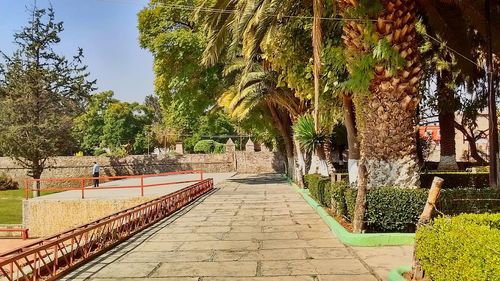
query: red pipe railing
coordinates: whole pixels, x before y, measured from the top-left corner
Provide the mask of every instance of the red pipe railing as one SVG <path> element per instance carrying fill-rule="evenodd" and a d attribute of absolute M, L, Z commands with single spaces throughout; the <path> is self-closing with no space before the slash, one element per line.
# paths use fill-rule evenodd
<path fill-rule="evenodd" d="M 25 198 L 29 200 L 29 195 L 30 191 L 60 191 L 81 190 L 81 199 L 85 199 L 85 181 L 91 182 L 96 179 L 100 181 L 108 181 L 123 179 L 139 179 L 141 184 L 135 185 L 105 186 L 101 187 L 88 187 L 88 189 L 95 190 L 120 189 L 129 188 L 139 188 L 141 196 L 144 196 L 144 188 L 151 187 L 168 185 L 197 182 L 203 180 L 204 176 L 204 170 L 188 170 L 186 171 L 181 171 L 169 172 L 154 174 L 135 175 L 127 176 L 114 176 L 92 177 L 81 177 L 59 178 L 26 179 L 25 180 Z M 183 175 L 186 174 L 199 174 L 199 179 L 176 181 L 170 181 L 151 184 L 145 184 L 144 179 L 164 176 L 177 175 Z M 37 182 L 40 184 L 46 182 L 77 182 L 78 187 L 44 187 L 40 189 L 30 188 L 30 186 Z"/>
<path fill-rule="evenodd" d="M 23 247 L 0 254 L 0 280 L 55 280 L 77 267 L 134 235 L 135 234 L 177 211 L 186 205 L 213 189 L 213 179 L 206 179 L 175 192 L 86 224 L 41 240 Z"/>

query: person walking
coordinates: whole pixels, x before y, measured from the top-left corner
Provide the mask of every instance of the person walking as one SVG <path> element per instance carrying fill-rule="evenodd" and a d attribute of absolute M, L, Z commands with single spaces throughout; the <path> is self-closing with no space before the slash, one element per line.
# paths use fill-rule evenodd
<path fill-rule="evenodd" d="M 92 170 L 92 177 L 94 178 L 93 181 L 93 186 L 95 187 L 99 187 L 99 175 L 100 167 L 98 163 L 96 162 L 95 161 Z"/>

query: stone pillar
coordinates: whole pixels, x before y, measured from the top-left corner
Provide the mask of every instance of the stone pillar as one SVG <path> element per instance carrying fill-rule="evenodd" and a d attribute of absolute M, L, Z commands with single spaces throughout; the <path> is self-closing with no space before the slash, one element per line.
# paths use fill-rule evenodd
<path fill-rule="evenodd" d="M 175 152 L 178 154 L 184 154 L 183 145 L 183 143 L 181 142 L 177 142 L 175 148 Z"/>
<path fill-rule="evenodd" d="M 226 151 L 226 153 L 233 153 L 237 150 L 236 149 L 235 145 L 231 138 L 229 138 L 225 145 Z"/>
<path fill-rule="evenodd" d="M 255 152 L 255 147 L 254 143 L 250 140 L 252 139 L 249 139 L 246 144 L 245 147 L 245 151 L 248 152 Z"/>
<path fill-rule="evenodd" d="M 264 152 L 270 152 L 270 149 L 264 144 L 262 144 L 261 147 L 261 151 Z"/>

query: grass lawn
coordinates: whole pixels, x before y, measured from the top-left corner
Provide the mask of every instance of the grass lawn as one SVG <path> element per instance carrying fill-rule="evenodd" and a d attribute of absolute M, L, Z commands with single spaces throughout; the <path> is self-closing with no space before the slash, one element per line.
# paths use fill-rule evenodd
<path fill-rule="evenodd" d="M 22 224 L 22 201 L 25 197 L 25 189 L 20 189 L 18 190 L 12 190 L 0 191 L 0 224 Z M 48 191 L 41 194 L 44 195 L 51 193 L 57 192 L 59 191 Z M 32 195 L 30 192 L 30 198 Z"/>

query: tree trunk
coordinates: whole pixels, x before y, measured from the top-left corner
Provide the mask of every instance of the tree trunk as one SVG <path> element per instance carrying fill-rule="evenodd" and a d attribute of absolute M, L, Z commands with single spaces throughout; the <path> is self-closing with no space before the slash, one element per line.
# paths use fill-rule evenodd
<path fill-rule="evenodd" d="M 364 166 L 364 161 L 361 161 L 359 167 L 359 180 L 357 186 L 357 194 L 354 213 L 353 222 L 353 233 L 361 233 L 364 229 L 364 219 L 366 208 L 366 204 L 367 182 L 367 172 L 365 164 Z"/>
<path fill-rule="evenodd" d="M 319 104 L 320 86 L 321 64 L 321 38 L 322 34 L 321 27 L 321 18 L 323 9 L 323 5 L 322 0 L 313 0 L 313 25 L 312 36 L 313 58 L 313 65 L 314 87 L 314 112 L 313 116 L 314 120 L 314 127 L 316 132 L 320 132 L 319 117 Z"/>
<path fill-rule="evenodd" d="M 369 86 L 370 95 L 355 97 L 356 105 L 360 107 L 359 111 L 362 123 L 357 125 L 360 129 L 361 143 L 360 147 L 361 155 L 365 160 L 367 171 L 367 187 L 390 186 L 396 186 L 408 188 L 416 188 L 419 184 L 419 168 L 416 153 L 415 123 L 416 107 L 419 101 L 418 88 L 421 72 L 417 47 L 415 26 L 416 6 L 415 0 L 386 0 L 381 2 L 383 6 L 383 10 L 374 24 L 375 31 L 380 38 L 385 38 L 404 60 L 403 65 L 393 73 L 384 65 L 375 65 L 374 74 Z M 354 60 L 356 55 L 371 50 L 364 41 L 366 29 L 361 22 L 349 21 L 344 24 L 343 40 L 347 47 L 348 60 Z M 342 0 L 344 7 L 352 7 L 353 3 L 357 6 L 357 1 Z"/>
<path fill-rule="evenodd" d="M 34 179 L 32 188 L 34 189 L 32 191 L 33 197 L 38 197 L 40 196 L 41 188 L 41 184 L 39 180 L 41 177 L 42 172 L 39 167 L 35 167 L 34 169 L 33 167 L 33 176 L 32 174 L 33 179 Z"/>
<path fill-rule="evenodd" d="M 295 149 L 296 156 L 295 161 L 296 162 L 294 166 L 295 167 L 296 179 L 297 184 L 301 187 L 305 187 L 304 181 L 303 177 L 305 173 L 305 162 L 304 155 L 301 150 L 299 143 L 295 137 L 294 136 L 293 141 L 293 142 Z"/>
<path fill-rule="evenodd" d="M 454 124 L 456 129 L 458 129 L 465 137 L 469 144 L 470 154 L 473 159 L 477 161 L 477 163 L 483 166 L 488 165 L 488 162 L 479 155 L 476 144 L 476 140 L 467 130 L 464 125 L 461 124 L 455 121 Z"/>
<path fill-rule="evenodd" d="M 348 148 L 348 165 L 349 183 L 354 185 L 357 181 L 358 177 L 358 164 L 360 156 L 359 144 L 357 135 L 357 131 L 356 127 L 354 105 L 352 99 L 349 95 L 343 95 L 343 111 L 344 123 L 346 127 L 347 132 Z"/>
<path fill-rule="evenodd" d="M 276 125 L 279 132 L 283 140 L 283 144 L 285 149 L 287 160 L 288 175 L 295 179 L 294 148 L 292 137 L 291 121 L 287 114 L 276 108 L 277 107 L 268 101 L 268 107 L 270 111 L 272 119 Z"/>
<path fill-rule="evenodd" d="M 328 172 L 332 183 L 335 182 L 335 169 L 332 160 L 332 154 L 331 156 L 332 148 L 332 137 L 333 136 L 329 135 L 326 140 L 324 146 L 323 146 L 326 163 L 328 168 Z"/>
<path fill-rule="evenodd" d="M 438 170 L 458 170 L 458 167 L 456 159 L 456 148 L 455 139 L 454 114 L 455 108 L 454 93 L 446 84 L 451 82 L 453 78 L 451 73 L 444 69 L 439 76 L 438 74 L 437 86 L 438 98 L 439 119 L 440 131 L 440 161 L 438 166 Z"/>
<path fill-rule="evenodd" d="M 424 225 L 428 224 L 431 220 L 433 211 L 435 208 L 436 203 L 439 197 L 442 185 L 444 181 L 443 179 L 438 177 L 434 177 L 431 188 L 429 191 L 427 202 L 420 216 L 419 220 L 417 224 L 417 229 Z M 413 269 L 412 280 L 416 281 L 417 280 L 424 280 L 425 276 L 425 273 L 418 260 L 416 256 L 416 243 L 413 250 Z"/>
<path fill-rule="evenodd" d="M 329 176 L 328 167 L 328 166 L 325 155 L 323 146 L 319 146 L 316 150 L 312 152 L 311 163 L 308 173 L 309 174 L 319 174 L 323 176 Z"/>

